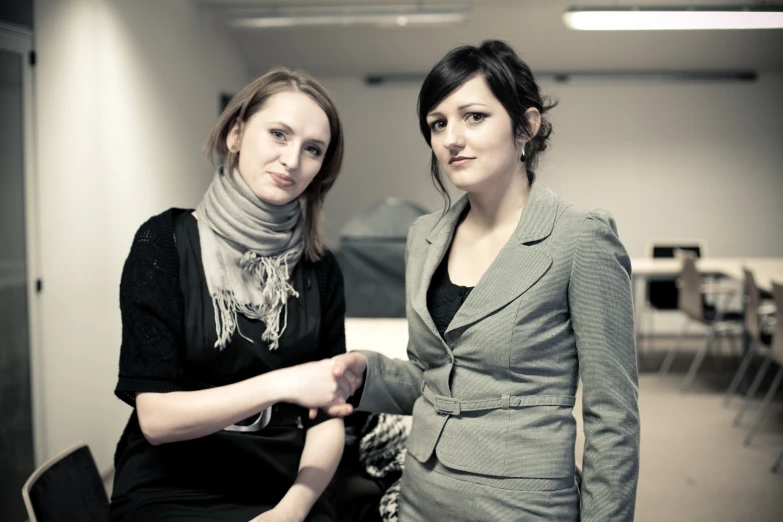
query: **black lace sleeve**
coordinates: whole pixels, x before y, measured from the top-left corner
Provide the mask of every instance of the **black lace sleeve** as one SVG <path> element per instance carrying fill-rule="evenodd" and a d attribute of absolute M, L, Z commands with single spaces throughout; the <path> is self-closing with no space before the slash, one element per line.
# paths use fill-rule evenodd
<path fill-rule="evenodd" d="M 184 340 L 183 316 L 184 312 L 184 301 L 179 286 L 179 263 L 172 223 L 171 211 L 152 218 L 142 225 L 137 232 L 123 270 L 120 286 L 120 304 L 122 324 L 122 339 L 119 366 L 119 376 L 115 394 L 131 406 L 135 406 L 135 393 L 140 392 L 165 392 L 181 390 L 178 379 L 181 368 L 180 355 Z"/>
<path fill-rule="evenodd" d="M 328 358 L 346 352 L 345 325 L 345 310 L 346 312 L 343 275 L 336 257 L 331 251 L 327 250 L 322 258 L 314 265 L 320 297 L 321 309 L 321 319 L 319 343 L 320 359 Z M 331 418 L 320 410 L 315 420 L 305 420 L 307 429 Z"/>

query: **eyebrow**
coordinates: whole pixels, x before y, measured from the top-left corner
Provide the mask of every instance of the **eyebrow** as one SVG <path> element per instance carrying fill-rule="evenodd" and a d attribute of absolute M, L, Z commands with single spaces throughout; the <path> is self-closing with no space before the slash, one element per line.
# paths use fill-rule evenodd
<path fill-rule="evenodd" d="M 282 122 L 272 122 L 271 125 L 276 126 L 282 127 L 285 131 L 295 135 L 295 133 L 292 128 L 288 125 Z M 319 139 L 311 139 L 307 140 L 314 143 L 319 144 L 324 147 L 327 146 L 325 142 Z"/>
<path fill-rule="evenodd" d="M 481 103 L 476 102 L 472 102 L 470 103 L 464 104 L 458 107 L 458 111 L 463 111 L 463 110 L 472 106 L 475 106 L 490 107 L 486 105 Z M 444 115 L 438 112 L 431 112 L 427 114 L 427 117 L 434 116 L 442 116 Z"/>

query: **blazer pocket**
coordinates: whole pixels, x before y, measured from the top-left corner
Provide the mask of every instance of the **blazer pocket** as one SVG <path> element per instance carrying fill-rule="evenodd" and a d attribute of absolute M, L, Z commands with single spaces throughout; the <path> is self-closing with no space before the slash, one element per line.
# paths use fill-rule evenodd
<path fill-rule="evenodd" d="M 407 449 L 410 454 L 420 462 L 424 463 L 429 459 L 432 453 L 439 436 L 448 417 L 439 414 L 429 402 L 421 395 L 415 402 L 413 407 L 412 414 L 413 420 L 410 433 L 407 440 Z"/>
<path fill-rule="evenodd" d="M 572 477 L 575 471 L 575 461 L 574 450 L 576 434 L 576 425 L 571 406 L 559 406 L 542 405 L 497 410 L 481 413 L 464 414 L 449 418 L 437 443 L 436 452 L 439 459 L 446 466 L 463 471 L 494 476 L 520 478 L 563 478 Z"/>

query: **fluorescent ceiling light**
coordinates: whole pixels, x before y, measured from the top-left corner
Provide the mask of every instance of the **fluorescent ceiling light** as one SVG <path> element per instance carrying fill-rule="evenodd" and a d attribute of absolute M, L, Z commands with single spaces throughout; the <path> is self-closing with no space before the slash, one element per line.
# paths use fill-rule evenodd
<path fill-rule="evenodd" d="M 440 6 L 357 6 L 335 7 L 315 7 L 260 9 L 233 9 L 229 11 L 229 24 L 236 27 L 247 28 L 274 28 L 304 26 L 330 26 L 369 25 L 389 27 L 424 25 L 451 24 L 466 21 L 471 9 L 464 5 L 442 5 Z"/>
<path fill-rule="evenodd" d="M 707 30 L 730 29 L 776 29 L 783 28 L 783 7 L 763 6 L 717 6 L 673 7 L 598 7 L 570 8 L 563 15 L 564 23 L 572 29 L 581 30 Z"/>

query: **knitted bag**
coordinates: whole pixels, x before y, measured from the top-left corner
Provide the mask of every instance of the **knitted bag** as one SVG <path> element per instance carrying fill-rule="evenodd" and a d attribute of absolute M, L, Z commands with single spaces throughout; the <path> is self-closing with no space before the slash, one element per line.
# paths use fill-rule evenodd
<path fill-rule="evenodd" d="M 369 475 L 378 478 L 382 478 L 394 472 L 402 472 L 406 453 L 405 446 L 410 429 L 402 421 L 403 416 L 386 414 L 375 414 L 370 416 L 362 429 L 359 450 L 359 459 Z M 400 478 L 385 491 L 380 503 L 379 512 L 384 522 L 397 522 L 398 501 L 400 490 Z"/>

